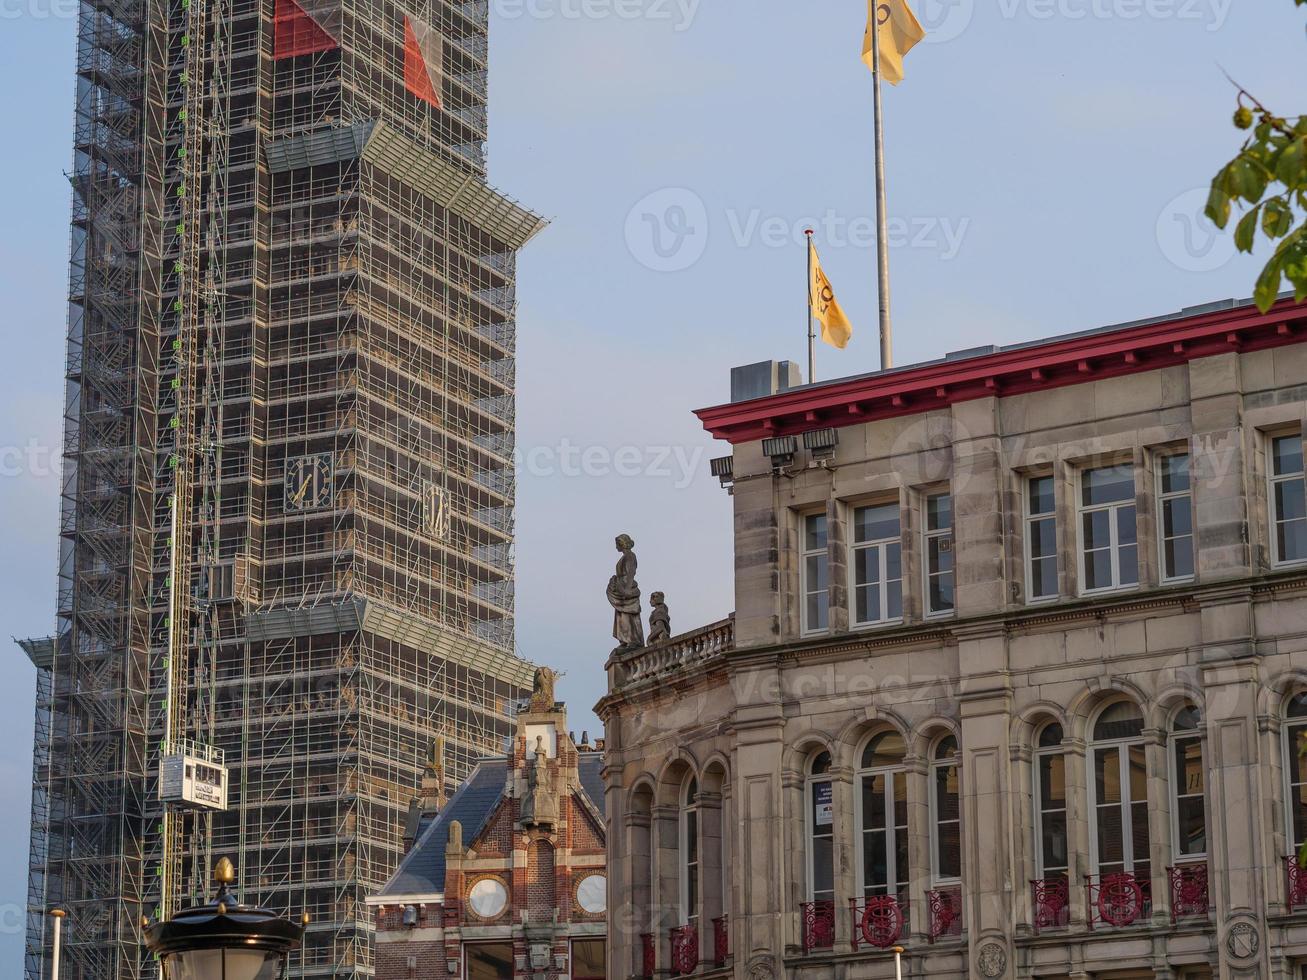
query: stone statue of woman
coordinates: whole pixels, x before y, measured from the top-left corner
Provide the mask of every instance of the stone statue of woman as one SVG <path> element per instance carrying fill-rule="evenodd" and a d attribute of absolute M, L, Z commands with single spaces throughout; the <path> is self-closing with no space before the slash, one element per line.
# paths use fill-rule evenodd
<path fill-rule="evenodd" d="M 617 652 L 625 652 L 641 648 L 645 645 L 642 617 L 641 595 L 636 576 L 638 561 L 633 551 L 634 543 L 630 535 L 622 534 L 616 538 L 616 548 L 621 554 L 615 573 L 608 584 L 607 597 L 614 610 L 613 636 L 618 642 Z"/>

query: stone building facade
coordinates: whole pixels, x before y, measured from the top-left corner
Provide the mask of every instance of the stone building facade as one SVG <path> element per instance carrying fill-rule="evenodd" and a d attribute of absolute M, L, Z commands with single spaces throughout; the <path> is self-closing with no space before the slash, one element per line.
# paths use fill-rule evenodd
<path fill-rule="evenodd" d="M 1307 977 L 1307 875 L 1291 856 L 1307 838 L 1307 523 L 1302 446 L 1307 409 L 1307 306 L 1280 305 L 1269 314 L 1228 302 L 1167 317 L 789 390 L 698 412 L 707 429 L 734 449 L 713 467 L 734 496 L 736 615 L 703 630 L 609 660 L 606 777 L 613 935 L 611 977 L 857 978 L 894 976 L 893 946 L 902 946 L 904 976 L 1059 978 Z"/>
<path fill-rule="evenodd" d="M 537 699 L 519 717 L 508 755 L 483 760 L 449 800 L 443 799 L 444 776 L 437 751 L 423 784 L 423 796 L 411 808 L 406 835 L 412 846 L 390 882 L 368 901 L 376 915 L 377 980 L 605 980 L 607 969 L 607 895 L 601 742 L 592 748 L 584 736 L 579 747 L 567 730 L 564 706 Z"/>

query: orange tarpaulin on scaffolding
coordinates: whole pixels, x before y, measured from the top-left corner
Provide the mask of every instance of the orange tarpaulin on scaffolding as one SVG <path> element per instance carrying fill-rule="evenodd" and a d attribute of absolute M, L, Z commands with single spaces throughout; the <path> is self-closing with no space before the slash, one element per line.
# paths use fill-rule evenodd
<path fill-rule="evenodd" d="M 417 18 L 405 15 L 404 67 L 405 88 L 417 97 L 439 108 L 442 104 L 440 93 L 442 50 L 440 37 L 429 25 Z"/>
<path fill-rule="evenodd" d="M 274 15 L 274 58 L 280 59 L 330 50 L 338 46 L 336 41 L 313 18 L 309 16 L 296 0 L 276 0 Z"/>

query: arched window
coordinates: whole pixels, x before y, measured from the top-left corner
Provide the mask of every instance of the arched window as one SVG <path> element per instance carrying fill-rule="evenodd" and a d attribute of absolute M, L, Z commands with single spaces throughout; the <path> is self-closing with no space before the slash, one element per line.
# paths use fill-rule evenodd
<path fill-rule="evenodd" d="M 686 784 L 682 800 L 682 811 L 680 833 L 680 852 L 681 866 L 680 883 L 682 914 L 683 921 L 690 924 L 697 923 L 700 901 L 700 869 L 699 786 L 696 778 L 691 776 Z"/>
<path fill-rule="evenodd" d="M 1120 701 L 1111 705 L 1099 714 L 1093 726 L 1089 762 L 1089 784 L 1091 812 L 1091 844 L 1093 873 L 1100 876 L 1122 873 L 1133 874 L 1137 881 L 1147 882 L 1151 873 L 1150 862 L 1146 757 L 1143 738 L 1144 720 L 1140 709 L 1130 701 Z"/>
<path fill-rule="evenodd" d="M 814 757 L 810 765 L 806 782 L 808 846 L 808 901 L 816 903 L 834 901 L 834 831 L 833 784 L 829 776 L 832 760 L 830 753 L 823 751 Z"/>
<path fill-rule="evenodd" d="M 952 884 L 961 880 L 960 794 L 957 738 L 951 735 L 940 740 L 935 749 L 931 766 L 931 792 L 932 878 L 934 884 Z"/>
<path fill-rule="evenodd" d="M 861 759 L 857 802 L 859 834 L 858 875 L 860 889 L 864 898 L 887 895 L 906 902 L 909 875 L 907 781 L 905 765 L 906 748 L 902 735 L 891 730 L 875 736 L 868 742 Z"/>
<path fill-rule="evenodd" d="M 1170 737 L 1171 777 L 1173 799 L 1172 813 L 1173 850 L 1176 861 L 1203 858 L 1207 851 L 1205 801 L 1205 770 L 1200 717 L 1195 707 L 1187 705 L 1176 714 L 1172 722 Z"/>
<path fill-rule="evenodd" d="M 1043 879 L 1066 875 L 1069 867 L 1068 840 L 1066 759 L 1063 747 L 1064 732 L 1060 724 L 1053 722 L 1044 726 L 1039 735 L 1035 752 L 1036 854 L 1036 870 L 1038 878 Z"/>
<path fill-rule="evenodd" d="M 1284 728 L 1284 749 L 1285 755 L 1287 819 L 1286 825 L 1292 854 L 1297 854 L 1307 839 L 1307 691 L 1296 695 L 1288 703 Z"/>

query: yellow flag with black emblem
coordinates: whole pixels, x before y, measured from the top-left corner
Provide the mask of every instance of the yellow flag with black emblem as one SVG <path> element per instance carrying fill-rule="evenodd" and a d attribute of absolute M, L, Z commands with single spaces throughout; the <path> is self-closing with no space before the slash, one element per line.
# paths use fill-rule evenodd
<path fill-rule="evenodd" d="M 809 236 L 810 292 L 809 300 L 812 313 L 822 326 L 821 335 L 823 342 L 842 350 L 846 348 L 852 336 L 852 326 L 836 299 L 831 285 L 822 268 L 813 242 Z"/>
<path fill-rule="evenodd" d="M 906 0 L 868 0 L 869 12 L 863 47 L 863 61 L 871 71 L 875 71 L 876 52 L 875 48 L 877 35 L 879 39 L 879 63 L 880 73 L 884 79 L 896 86 L 904 77 L 903 61 L 908 52 L 925 37 L 925 31 Z"/>

